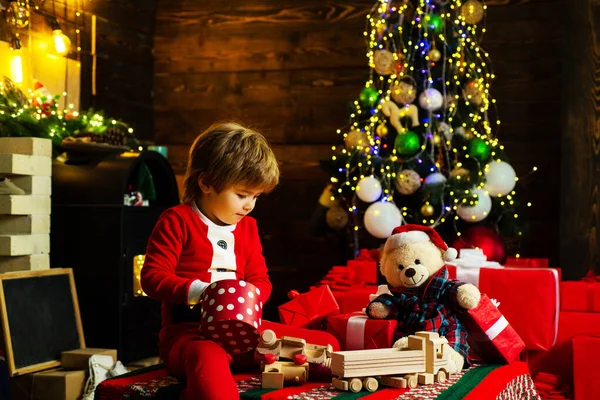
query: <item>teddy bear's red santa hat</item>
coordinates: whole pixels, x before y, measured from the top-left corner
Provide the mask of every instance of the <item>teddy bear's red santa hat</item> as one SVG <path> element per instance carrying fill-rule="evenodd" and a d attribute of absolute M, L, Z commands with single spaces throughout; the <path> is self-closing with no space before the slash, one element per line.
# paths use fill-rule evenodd
<path fill-rule="evenodd" d="M 436 231 L 431 227 L 414 224 L 406 224 L 395 228 L 392 233 L 392 234 L 387 240 L 384 247 L 382 257 L 382 265 L 383 263 L 384 256 L 394 249 L 402 245 L 406 244 L 424 242 L 431 242 L 443 252 L 443 257 L 445 261 L 453 261 L 457 256 L 457 250 L 447 245 Z"/>

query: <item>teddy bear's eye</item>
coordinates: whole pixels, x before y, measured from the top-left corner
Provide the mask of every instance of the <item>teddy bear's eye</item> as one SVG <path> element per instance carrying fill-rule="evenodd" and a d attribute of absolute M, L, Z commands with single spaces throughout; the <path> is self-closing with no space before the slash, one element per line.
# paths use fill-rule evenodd
<path fill-rule="evenodd" d="M 415 264 L 418 264 L 416 265 L 421 264 L 420 260 L 418 259 L 417 259 L 415 260 Z"/>
<path fill-rule="evenodd" d="M 402 264 L 399 264 L 397 268 L 401 271 L 405 268 Z"/>

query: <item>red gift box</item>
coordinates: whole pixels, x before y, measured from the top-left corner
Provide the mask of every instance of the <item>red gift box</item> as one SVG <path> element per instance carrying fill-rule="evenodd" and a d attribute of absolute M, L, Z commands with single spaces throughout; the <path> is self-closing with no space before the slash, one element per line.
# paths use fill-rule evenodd
<path fill-rule="evenodd" d="M 561 292 L 561 311 L 600 312 L 600 276 L 596 276 L 591 272 L 581 281 L 569 281 L 561 282 L 560 286 Z"/>
<path fill-rule="evenodd" d="M 600 357 L 600 334 L 592 336 L 576 336 L 573 340 L 573 362 L 574 388 L 575 400 L 596 400 L 600 399 L 600 380 L 596 377 L 596 372 L 597 361 Z"/>
<path fill-rule="evenodd" d="M 353 288 L 342 296 L 339 302 L 340 308 L 340 313 L 344 314 L 348 313 L 359 312 L 363 311 L 363 309 L 367 307 L 370 302 L 370 296 L 377 292 L 378 287 L 374 285 L 370 285 L 366 286 L 362 286 Z"/>
<path fill-rule="evenodd" d="M 397 324 L 397 320 L 389 320 L 371 319 L 363 313 L 353 313 L 349 314 L 341 314 L 328 317 L 327 322 L 327 331 L 332 334 L 339 340 L 341 350 L 347 350 L 387 348 L 392 346 L 394 338 L 394 333 Z"/>
<path fill-rule="evenodd" d="M 348 260 L 348 268 L 350 271 L 351 277 L 351 281 L 358 284 L 377 284 L 377 262 L 373 260 L 362 261 L 360 260 Z"/>
<path fill-rule="evenodd" d="M 556 341 L 558 328 L 559 298 L 559 274 L 556 269 L 546 268 L 488 268 L 459 267 L 448 265 L 450 278 L 473 284 L 478 287 L 481 292 L 498 301 L 503 314 L 525 343 L 527 350 L 549 350 Z"/>
<path fill-rule="evenodd" d="M 534 258 L 512 257 L 508 256 L 504 264 L 504 265 L 508 267 L 529 268 L 549 268 L 549 258 Z"/>
<path fill-rule="evenodd" d="M 260 299 L 260 290 L 250 283 L 240 280 L 222 280 L 210 284 L 203 293 L 202 314 L 200 325 L 201 335 L 216 342 L 228 352 L 236 354 L 254 350 L 259 340 L 259 333 L 262 315 L 262 303 Z"/>
<path fill-rule="evenodd" d="M 558 336 L 556 344 L 548 351 L 527 351 L 527 361 L 534 376 L 537 372 L 546 372 L 555 374 L 561 377 L 565 383 L 572 384 L 573 380 L 573 350 L 572 339 L 577 336 L 582 335 L 594 335 L 600 333 L 600 313 L 568 312 L 560 311 Z"/>
<path fill-rule="evenodd" d="M 339 306 L 328 285 L 324 285 L 310 290 L 306 293 L 298 295 L 290 301 L 278 307 L 281 322 L 287 325 L 305 328 L 318 328 L 321 323 L 327 316 L 339 313 Z"/>
<path fill-rule="evenodd" d="M 474 308 L 463 314 L 461 318 L 467 330 L 469 342 L 472 344 L 473 348 L 484 361 L 491 363 L 509 363 L 518 359 L 521 352 L 525 349 L 525 344 L 498 309 L 486 295 L 482 294 L 479 304 Z"/>

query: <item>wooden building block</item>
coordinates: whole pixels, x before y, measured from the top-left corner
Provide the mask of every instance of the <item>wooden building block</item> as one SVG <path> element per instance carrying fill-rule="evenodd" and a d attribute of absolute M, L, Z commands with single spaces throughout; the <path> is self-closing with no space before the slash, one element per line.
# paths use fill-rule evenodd
<path fill-rule="evenodd" d="M 9 178 L 16 186 L 25 191 L 25 194 L 38 195 L 44 195 L 51 196 L 51 176 L 29 176 L 15 175 L 13 176 L 9 176 Z"/>
<path fill-rule="evenodd" d="M 48 234 L 35 234 L 33 235 L 0 235 L 0 256 L 16 256 L 38 254 L 48 254 L 50 249 L 50 238 Z"/>
<path fill-rule="evenodd" d="M 83 348 L 67 351 L 63 351 L 61 354 L 61 363 L 63 368 L 67 370 L 78 370 L 82 369 L 85 370 L 89 368 L 89 358 L 93 355 L 111 356 L 114 362 L 118 361 L 117 350 L 113 349 L 93 348 Z"/>
<path fill-rule="evenodd" d="M 71 371 L 66 371 L 61 369 L 57 369 L 13 377 L 11 380 L 14 390 L 14 400 L 28 400 L 32 399 L 39 400 L 77 400 L 81 398 L 85 387 L 87 370 Z"/>
<path fill-rule="evenodd" d="M 52 169 L 51 164 L 51 157 L 31 156 L 16 154 L 0 154 L 0 174 L 17 175 L 30 175 L 51 176 Z"/>
<path fill-rule="evenodd" d="M 27 137 L 8 137 L 2 137 L 0 140 L 0 154 L 13 154 L 30 155 L 46 157 L 52 157 L 52 142 L 50 139 Z"/>
<path fill-rule="evenodd" d="M 35 214 L 33 215 L 0 215 L 0 234 L 46 234 L 50 233 L 50 216 L 47 214 Z"/>
<path fill-rule="evenodd" d="M 427 373 L 419 373 L 418 376 L 418 380 L 419 384 L 424 385 L 433 384 L 434 382 L 434 378 L 433 374 Z"/>
<path fill-rule="evenodd" d="M 46 270 L 50 269 L 49 255 L 45 254 L 34 254 L 36 255 L 16 256 L 0 256 L 0 273 L 3 273 L 19 271 L 29 271 Z"/>
<path fill-rule="evenodd" d="M 42 214 L 49 215 L 51 210 L 51 202 L 49 196 L 33 195 L 0 195 L 0 214 L 19 215 L 27 215 Z"/>
<path fill-rule="evenodd" d="M 277 372 L 262 372 L 262 388 L 265 389 L 269 388 L 278 389 L 282 389 L 284 385 L 284 374 Z"/>

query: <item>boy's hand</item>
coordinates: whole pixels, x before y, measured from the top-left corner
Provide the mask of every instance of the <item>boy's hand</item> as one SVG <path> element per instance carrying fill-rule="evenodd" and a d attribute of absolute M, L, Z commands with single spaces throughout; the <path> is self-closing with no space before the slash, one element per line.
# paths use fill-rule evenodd
<path fill-rule="evenodd" d="M 199 302 L 202 295 L 210 283 L 208 283 L 198 280 L 194 280 L 190 286 L 188 293 L 188 305 L 194 305 Z"/>

